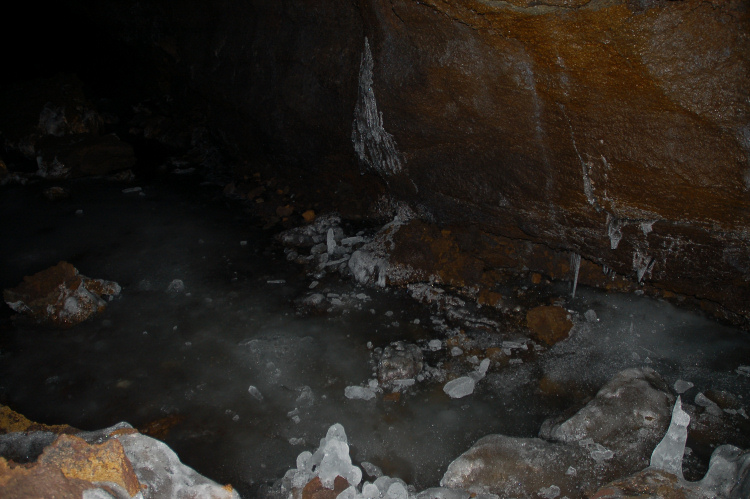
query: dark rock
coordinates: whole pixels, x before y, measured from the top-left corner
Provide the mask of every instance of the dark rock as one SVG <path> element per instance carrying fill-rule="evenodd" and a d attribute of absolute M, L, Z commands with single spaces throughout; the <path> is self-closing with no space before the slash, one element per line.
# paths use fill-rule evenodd
<path fill-rule="evenodd" d="M 75 177 L 111 174 L 132 168 L 136 162 L 133 148 L 127 143 L 122 141 L 114 134 L 97 137 L 76 135 L 61 137 L 49 137 L 41 140 L 38 145 L 40 151 L 39 170 L 37 174 L 41 176 L 55 178 L 63 176 Z M 61 172 L 54 172 L 55 167 Z"/>

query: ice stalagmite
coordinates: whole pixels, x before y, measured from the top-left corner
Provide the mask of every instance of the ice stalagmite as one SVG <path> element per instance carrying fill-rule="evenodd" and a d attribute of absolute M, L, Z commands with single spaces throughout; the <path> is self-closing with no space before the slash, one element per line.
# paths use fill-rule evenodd
<path fill-rule="evenodd" d="M 665 436 L 653 451 L 650 463 L 651 467 L 663 470 L 673 474 L 682 479 L 682 463 L 687 437 L 687 428 L 690 421 L 690 416 L 681 408 L 681 398 L 678 396 L 673 409 L 671 423 Z"/>

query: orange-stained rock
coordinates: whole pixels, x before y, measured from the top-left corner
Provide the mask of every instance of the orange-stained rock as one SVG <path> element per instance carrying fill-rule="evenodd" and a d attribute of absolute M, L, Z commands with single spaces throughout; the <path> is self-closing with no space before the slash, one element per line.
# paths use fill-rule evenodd
<path fill-rule="evenodd" d="M 385 394 L 383 397 L 383 401 L 388 402 L 399 402 L 401 398 L 401 393 L 399 392 L 390 392 L 392 393 Z"/>
<path fill-rule="evenodd" d="M 570 331 L 573 325 L 568 313 L 564 308 L 557 306 L 538 306 L 528 311 L 526 317 L 528 327 L 537 338 L 548 345 L 552 345 L 567 338 Z"/>
<path fill-rule="evenodd" d="M 26 276 L 21 284 L 15 288 L 3 290 L 3 299 L 15 311 L 26 315 L 40 322 L 59 327 L 72 327 L 104 309 L 107 305 L 100 295 L 114 296 L 120 293 L 120 286 L 114 282 L 97 279 L 91 279 L 78 273 L 77 269 L 69 263 L 62 261 L 56 265 L 31 276 Z"/>
<path fill-rule="evenodd" d="M 139 428 L 140 432 L 151 437 L 161 440 L 165 440 L 170 430 L 176 425 L 184 420 L 184 416 L 179 414 L 172 414 L 148 423 L 142 427 Z"/>
<path fill-rule="evenodd" d="M 123 487 L 132 496 L 140 491 L 140 484 L 119 440 L 111 439 L 101 444 L 91 445 L 82 439 L 72 435 L 61 435 L 54 443 L 45 449 L 37 462 L 59 468 L 65 477 L 78 479 L 90 482 L 113 482 Z"/>
<path fill-rule="evenodd" d="M 60 434 L 63 433 L 76 433 L 78 430 L 68 425 L 47 425 L 34 422 L 22 415 L 14 411 L 9 406 L 0 405 L 0 434 L 19 432 L 42 431 L 47 431 Z"/>
<path fill-rule="evenodd" d="M 294 207 L 290 205 L 287 205 L 283 206 L 279 206 L 276 208 L 276 212 L 277 216 L 281 218 L 290 216 L 294 211 Z"/>
<path fill-rule="evenodd" d="M 648 468 L 634 475 L 614 481 L 602 487 L 593 494 L 589 499 L 636 499 L 640 498 L 679 499 L 711 497 L 707 490 L 702 490 L 697 484 L 679 480 L 676 476 L 661 470 Z"/>
<path fill-rule="evenodd" d="M 314 211 L 312 210 L 308 210 L 304 212 L 303 211 L 302 216 L 305 221 L 305 222 L 309 223 L 315 220 L 316 215 Z"/>
<path fill-rule="evenodd" d="M 76 478 L 66 477 L 56 466 L 49 464 L 17 465 L 0 457 L 0 497 L 8 499 L 52 498 L 59 499 L 81 499 L 85 490 L 95 488 L 93 484 Z"/>
<path fill-rule="evenodd" d="M 324 487 L 319 477 L 316 477 L 305 486 L 302 491 L 302 499 L 334 499 L 349 486 L 347 480 L 340 476 L 337 476 L 334 480 L 334 489 L 332 490 Z"/>

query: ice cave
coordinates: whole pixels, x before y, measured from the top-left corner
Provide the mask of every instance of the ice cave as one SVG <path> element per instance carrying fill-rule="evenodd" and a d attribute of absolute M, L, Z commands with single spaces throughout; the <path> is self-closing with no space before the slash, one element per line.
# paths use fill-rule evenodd
<path fill-rule="evenodd" d="M 245 0 L 73 1 L 22 5 L 2 32 L 4 51 L 0 101 L 0 497 L 111 499 L 595 499 L 616 498 L 747 499 L 750 495 L 750 3 L 746 0 Z"/>

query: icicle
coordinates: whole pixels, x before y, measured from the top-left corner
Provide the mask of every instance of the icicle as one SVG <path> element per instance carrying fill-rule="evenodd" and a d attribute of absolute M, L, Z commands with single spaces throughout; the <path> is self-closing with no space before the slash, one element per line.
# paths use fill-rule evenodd
<path fill-rule="evenodd" d="M 607 219 L 606 223 L 607 233 L 610 240 L 612 250 L 617 249 L 619 243 L 622 238 L 622 228 L 624 225 L 622 221 L 607 213 Z"/>
<path fill-rule="evenodd" d="M 575 296 L 579 274 L 581 258 L 580 254 L 576 253 L 572 253 L 570 259 L 570 265 L 573 270 L 574 268 L 574 276 L 572 292 L 571 298 L 575 298 Z"/>

